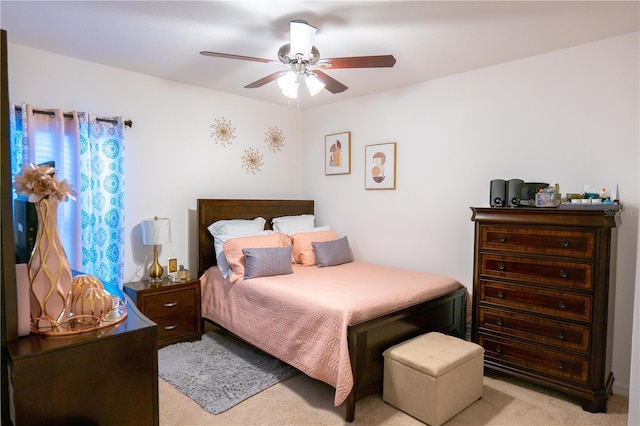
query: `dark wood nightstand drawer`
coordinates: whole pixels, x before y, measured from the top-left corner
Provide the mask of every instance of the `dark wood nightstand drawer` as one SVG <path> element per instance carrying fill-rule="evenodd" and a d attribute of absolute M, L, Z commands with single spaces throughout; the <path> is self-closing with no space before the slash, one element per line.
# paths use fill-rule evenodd
<path fill-rule="evenodd" d="M 542 229 L 527 227 L 515 227 L 483 226 L 481 233 L 481 249 L 499 250 L 509 252 L 531 253 L 585 258 L 590 260 L 594 255 L 594 233 L 587 231 L 578 231 L 558 229 Z"/>
<path fill-rule="evenodd" d="M 497 361 L 501 364 L 509 364 L 531 370 L 558 378 L 570 380 L 583 384 L 589 383 L 589 358 L 573 355 L 559 351 L 550 350 L 536 346 L 491 337 L 480 333 L 478 343 L 485 348 L 485 362 Z"/>
<path fill-rule="evenodd" d="M 197 328 L 196 315 L 194 311 L 188 311 L 168 316 L 164 316 L 154 320 L 157 324 L 158 340 L 159 346 L 164 346 L 169 343 L 183 340 L 194 336 L 198 332 Z"/>
<path fill-rule="evenodd" d="M 593 286 L 593 265 L 589 263 L 583 263 L 537 259 L 533 258 L 487 254 L 482 254 L 480 258 L 480 272 L 482 276 L 506 279 L 560 287 L 570 289 L 576 289 L 591 290 Z"/>
<path fill-rule="evenodd" d="M 157 331 L 158 347 L 162 347 L 167 345 L 184 341 L 194 341 L 200 339 L 202 330 L 201 317 L 201 307 L 200 284 L 199 280 L 194 279 L 183 282 L 171 282 L 166 279 L 160 283 L 151 283 L 147 280 L 135 282 L 125 283 L 124 290 L 132 299 L 145 316 L 157 324 Z"/>
<path fill-rule="evenodd" d="M 480 303 L 484 305 L 493 304 L 503 307 L 515 308 L 532 313 L 551 315 L 561 319 L 572 319 L 586 322 L 591 321 L 592 307 L 592 297 L 587 295 L 535 288 L 524 285 L 519 285 L 508 283 L 502 283 L 490 281 L 482 281 L 480 292 Z"/>
<path fill-rule="evenodd" d="M 146 295 L 143 297 L 144 311 L 149 318 L 157 322 L 156 319 L 169 315 L 172 315 L 176 313 L 193 311 L 195 303 L 195 289 L 191 288 L 179 289 L 158 294 Z"/>
<path fill-rule="evenodd" d="M 494 309 L 480 307 L 478 325 L 481 330 L 502 334 L 552 346 L 561 349 L 571 349 L 588 354 L 590 341 L 591 331 L 590 327 L 541 318 L 533 315 L 520 314 Z"/>

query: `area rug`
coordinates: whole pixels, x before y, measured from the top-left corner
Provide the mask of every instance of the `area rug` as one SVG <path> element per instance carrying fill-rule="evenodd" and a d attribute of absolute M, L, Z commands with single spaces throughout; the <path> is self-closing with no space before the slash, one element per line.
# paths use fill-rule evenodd
<path fill-rule="evenodd" d="M 298 370 L 269 355 L 239 341 L 230 336 L 226 336 L 213 332 L 206 332 L 200 341 L 179 343 L 158 349 L 158 371 L 160 376 L 207 411 L 214 414 L 218 414 L 227 410 L 248 398 L 295 374 Z"/>

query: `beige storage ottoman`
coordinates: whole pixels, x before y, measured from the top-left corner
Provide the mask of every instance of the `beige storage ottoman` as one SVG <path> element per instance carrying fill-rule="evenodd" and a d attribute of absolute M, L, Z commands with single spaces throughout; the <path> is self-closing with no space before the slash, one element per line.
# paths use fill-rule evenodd
<path fill-rule="evenodd" d="M 384 401 L 414 417 L 432 426 L 439 426 L 464 409 L 482 396 L 483 388 L 483 371 L 484 349 L 477 344 L 436 332 L 430 332 L 389 348 L 383 353 L 384 359 L 383 395 Z"/>

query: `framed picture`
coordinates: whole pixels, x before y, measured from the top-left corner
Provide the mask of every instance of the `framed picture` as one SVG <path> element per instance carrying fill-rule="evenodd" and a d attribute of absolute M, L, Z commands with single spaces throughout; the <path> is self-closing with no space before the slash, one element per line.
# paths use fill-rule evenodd
<path fill-rule="evenodd" d="M 386 143 L 370 145 L 365 146 L 365 189 L 396 189 L 396 142 Z"/>
<path fill-rule="evenodd" d="M 350 174 L 351 159 L 350 150 L 350 132 L 344 132 L 325 136 L 325 175 L 329 175 Z"/>
<path fill-rule="evenodd" d="M 172 258 L 168 258 L 168 264 L 167 271 L 169 274 L 174 273 L 176 273 L 178 270 L 178 264 L 177 257 L 170 257 Z"/>

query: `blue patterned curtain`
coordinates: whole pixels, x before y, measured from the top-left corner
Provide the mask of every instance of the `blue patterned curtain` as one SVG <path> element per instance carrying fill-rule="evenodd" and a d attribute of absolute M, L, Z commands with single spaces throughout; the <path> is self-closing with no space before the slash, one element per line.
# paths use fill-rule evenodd
<path fill-rule="evenodd" d="M 19 174 L 24 163 L 28 162 L 28 147 L 25 135 L 27 129 L 23 130 L 23 122 L 25 128 L 27 119 L 22 117 L 26 115 L 26 108 L 24 105 L 17 111 L 15 105 L 11 104 L 10 109 L 9 123 L 10 137 L 11 161 L 11 168 L 12 176 Z M 14 198 L 17 196 L 14 192 Z"/>
<path fill-rule="evenodd" d="M 79 234 L 72 243 L 81 246 L 81 272 L 96 276 L 114 293 L 121 294 L 120 290 L 124 281 L 124 124 L 121 117 L 105 118 L 98 118 L 88 113 L 77 113 L 79 124 L 79 153 L 72 153 L 74 157 L 79 154 L 79 183 L 69 179 L 73 188 L 78 194 L 77 198 L 80 205 L 81 226 Z M 18 111 L 12 103 L 10 110 L 10 118 L 11 166 L 13 175 L 19 174 L 23 164 L 31 162 L 37 157 L 37 151 L 48 147 L 33 146 L 33 135 L 30 136 L 27 127 L 27 105 L 22 105 Z M 42 138 L 35 145 L 46 143 L 47 138 Z M 65 247 L 65 251 L 72 251 Z"/>
<path fill-rule="evenodd" d="M 80 184 L 82 252 L 83 272 L 100 278 L 104 283 L 119 289 L 124 281 L 124 245 L 125 241 L 124 222 L 124 124 L 122 118 L 99 119 L 89 113 L 78 113 L 80 124 Z"/>

